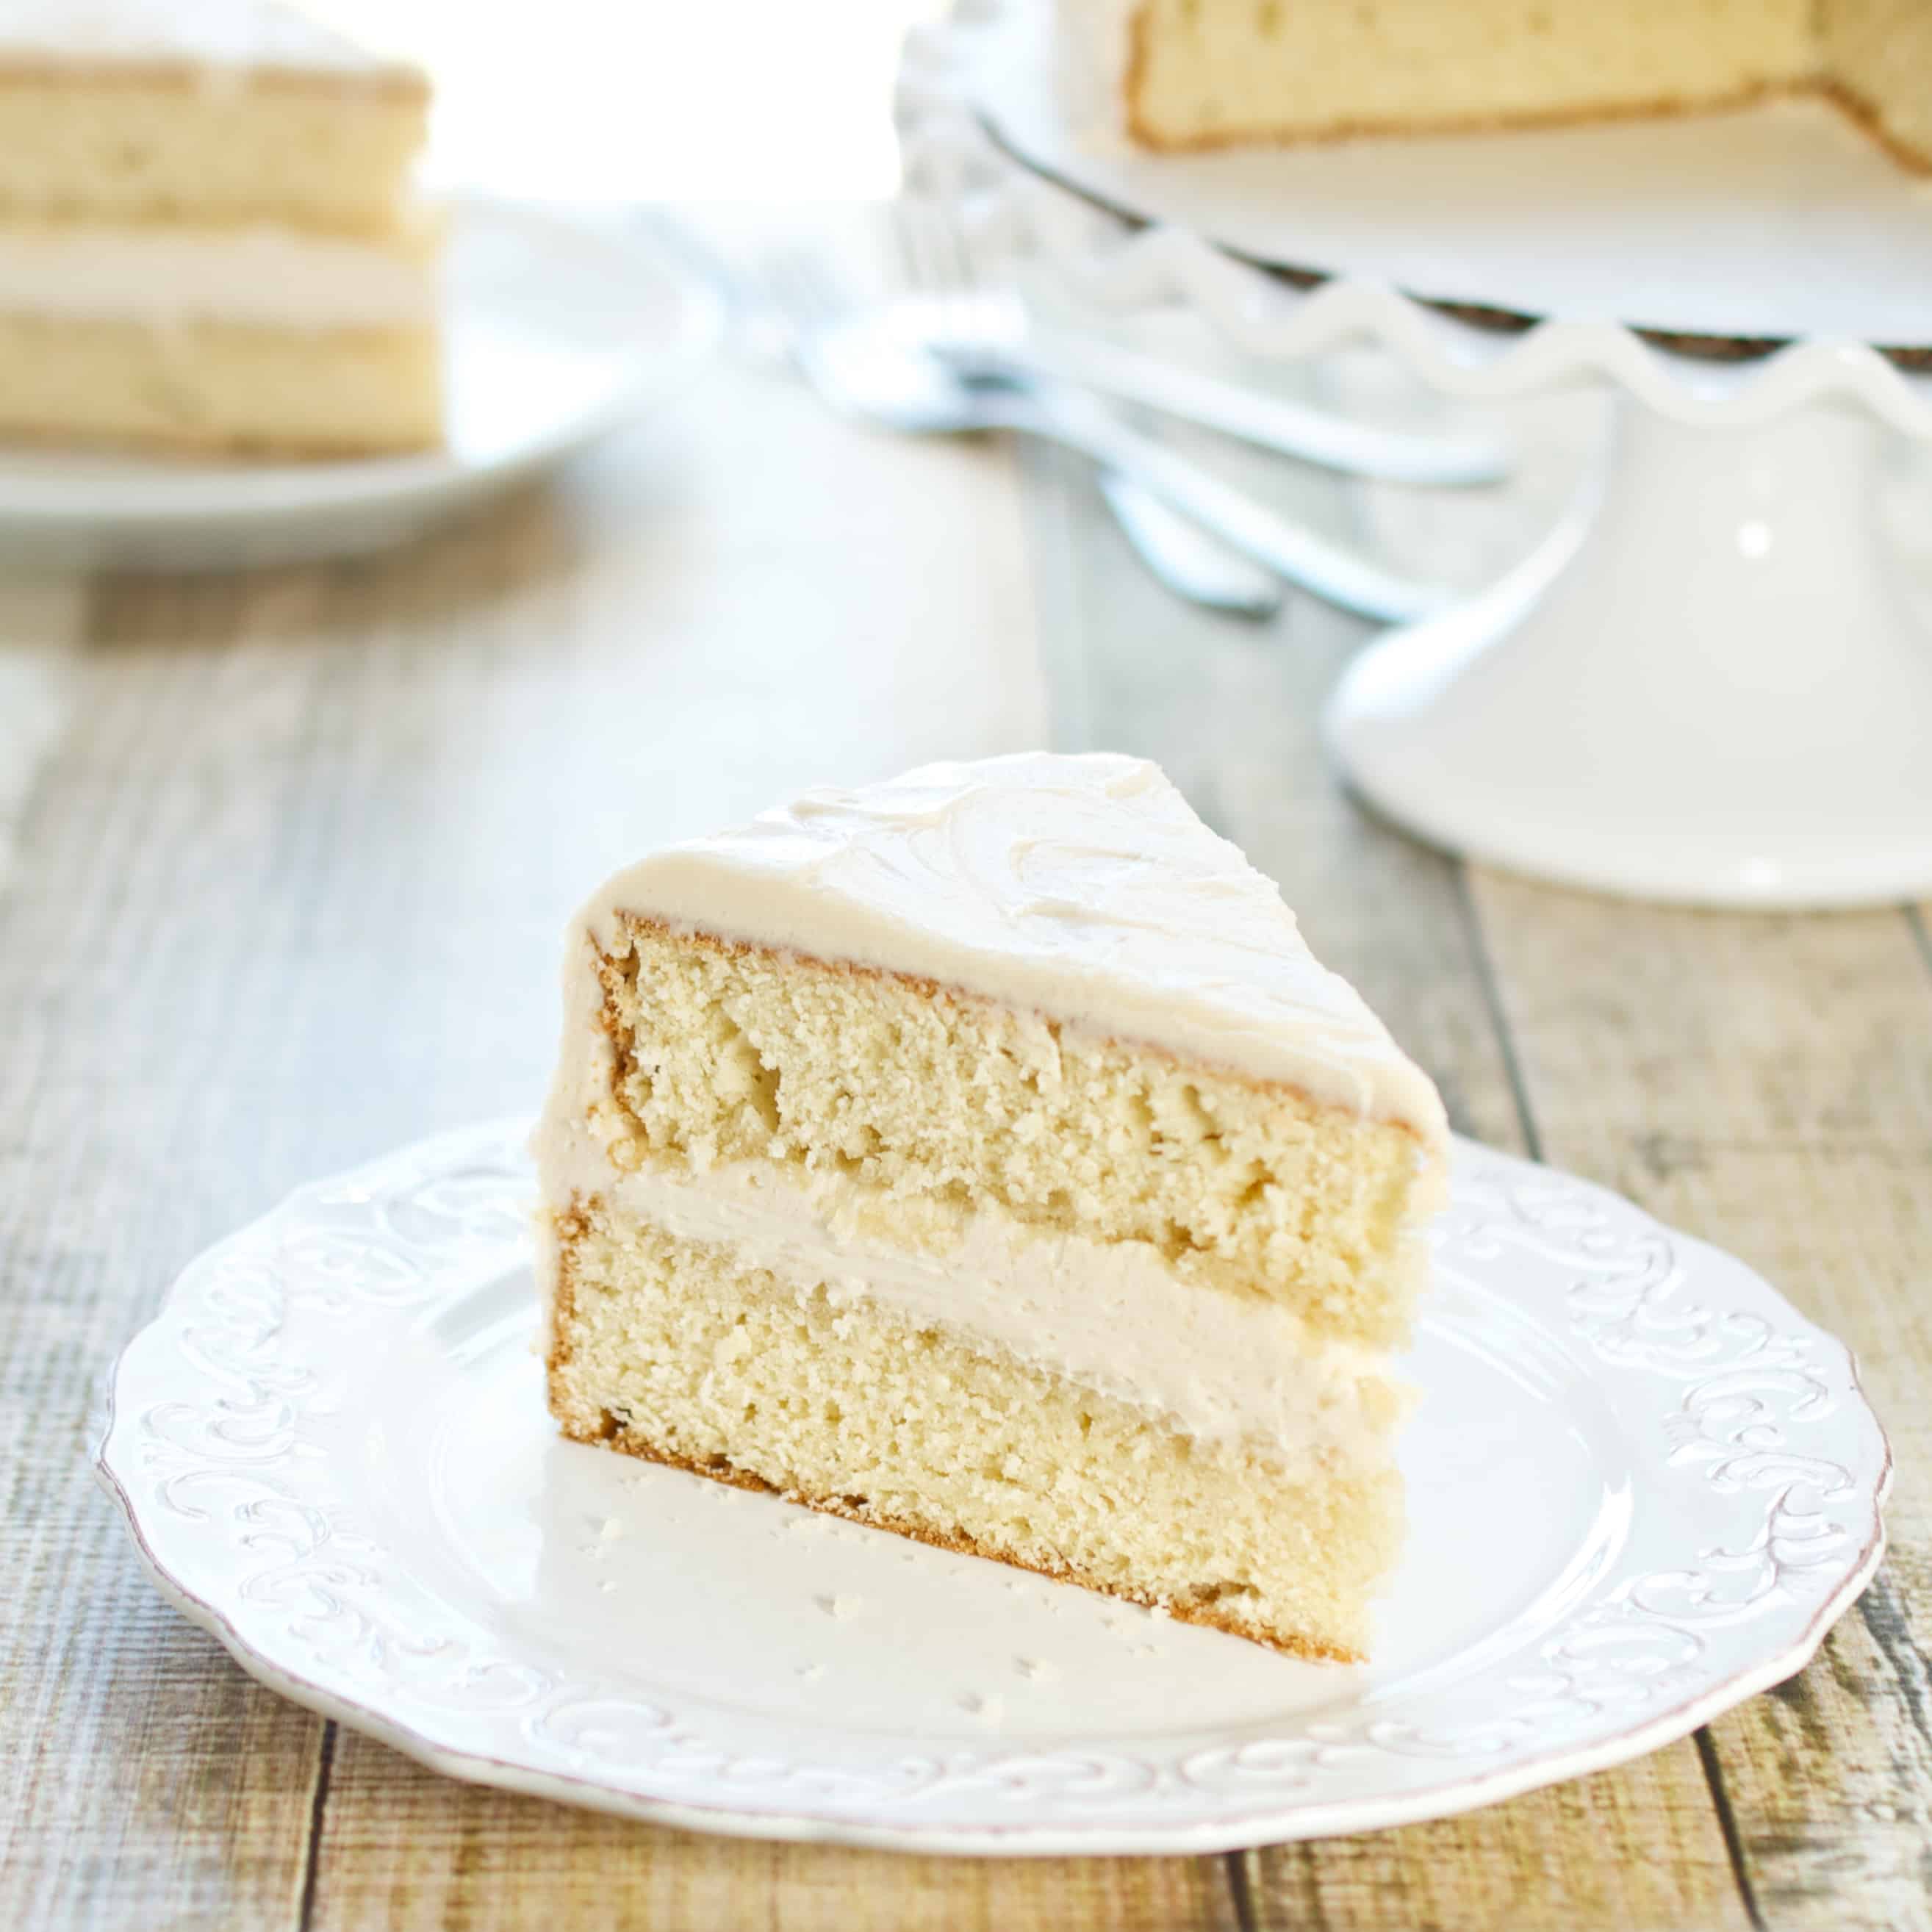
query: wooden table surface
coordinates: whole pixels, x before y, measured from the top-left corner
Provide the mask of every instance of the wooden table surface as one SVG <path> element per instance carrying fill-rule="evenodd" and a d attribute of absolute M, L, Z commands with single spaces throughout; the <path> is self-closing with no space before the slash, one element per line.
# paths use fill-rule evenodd
<path fill-rule="evenodd" d="M 386 560 L 220 578 L 9 584 L 0 590 L 0 1403 L 6 1480 L 0 1655 L 0 1925 L 12 1928 L 1898 1928 L 1932 1926 L 1932 1521 L 1923 1480 L 1932 1436 L 1932 948 L 1922 908 L 1825 917 L 1740 917 L 1619 905 L 1462 867 L 1370 821 L 1341 796 L 1317 746 L 1316 706 L 1361 629 L 1303 599 L 1262 631 L 1181 610 L 1134 568 L 1073 464 L 992 448 L 890 444 L 836 424 L 778 379 L 722 366 L 672 412 L 482 521 Z M 650 842 L 761 806 L 794 785 L 1041 742 L 1148 754 L 1286 890 L 1320 954 L 1354 980 L 1441 1084 L 1459 1129 L 1591 1176 L 1744 1258 L 1855 1346 L 1900 1463 L 1886 1566 L 1802 1676 L 1639 1762 L 1442 1823 L 1220 1858 L 977 1862 L 706 1839 L 453 1784 L 265 1691 L 157 1598 L 88 1467 L 107 1364 L 192 1255 L 299 1184 L 436 1129 L 536 1104 L 553 1045 L 557 940 L 568 908 L 608 868 Z M 1355 512 L 1336 485 L 1276 466 L 1276 493 L 1341 532 Z"/>

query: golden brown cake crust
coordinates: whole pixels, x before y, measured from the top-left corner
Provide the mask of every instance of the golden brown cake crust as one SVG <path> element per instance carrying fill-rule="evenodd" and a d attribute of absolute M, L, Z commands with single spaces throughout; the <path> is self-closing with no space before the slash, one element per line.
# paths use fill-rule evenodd
<path fill-rule="evenodd" d="M 1876 110 L 1852 86 L 1835 76 L 1827 76 L 1812 84 L 1812 90 L 1834 105 L 1896 162 L 1911 172 L 1932 174 L 1932 154 L 1902 140 L 1886 127 Z"/>
<path fill-rule="evenodd" d="M 744 1490 L 781 1495 L 785 1501 L 957 1553 L 980 1557 L 1147 1607 L 1159 1607 L 1153 1598 L 1097 1581 L 1069 1568 L 1033 1562 L 965 1537 L 940 1533 L 881 1512 L 854 1509 L 838 1498 L 776 1489 L 765 1480 L 726 1462 L 706 1466 L 655 1444 L 633 1427 L 614 1425 L 608 1434 L 581 1430 L 560 1418 L 562 1432 L 572 1440 L 604 1448 Z M 1210 1606 L 1166 1606 L 1174 1620 L 1202 1625 L 1308 1660 L 1354 1664 L 1365 1661 L 1360 1654 L 1304 1638 L 1271 1636 L 1216 1615 Z"/>

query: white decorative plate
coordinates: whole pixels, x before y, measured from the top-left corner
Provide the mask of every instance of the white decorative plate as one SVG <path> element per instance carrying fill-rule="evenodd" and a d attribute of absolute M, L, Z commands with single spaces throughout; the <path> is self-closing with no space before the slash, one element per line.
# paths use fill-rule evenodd
<path fill-rule="evenodd" d="M 1798 1669 L 1878 1563 L 1889 1456 L 1846 1354 L 1743 1266 L 1592 1186 L 1466 1143 L 1438 1239 L 1438 1284 L 1410 1366 L 1426 1396 L 1407 1440 L 1414 1532 L 1372 1667 L 1314 1666 L 1042 1580 L 557 1439 L 543 1409 L 526 1227 L 532 1185 L 515 1124 L 452 1133 L 312 1187 L 196 1262 L 118 1366 L 100 1466 L 161 1588 L 266 1684 L 452 1774 L 703 1830 L 958 1852 L 1201 1852 L 1448 1814 L 1649 1750 Z"/>
<path fill-rule="evenodd" d="M 367 553 L 406 540 L 549 467 L 682 386 L 717 338 L 718 304 L 641 233 L 534 207 L 469 200 L 452 207 L 446 274 L 447 446 L 434 452 L 354 460 L 274 463 L 177 458 L 0 446 L 0 556 L 84 568 L 208 568 L 251 566 Z"/>

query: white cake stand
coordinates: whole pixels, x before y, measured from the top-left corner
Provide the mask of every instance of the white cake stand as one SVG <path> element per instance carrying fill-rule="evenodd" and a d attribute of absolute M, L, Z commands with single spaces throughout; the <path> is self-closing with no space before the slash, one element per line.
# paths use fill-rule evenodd
<path fill-rule="evenodd" d="M 1039 10 L 975 5 L 909 47 L 904 89 L 915 175 L 979 199 L 979 214 L 1049 256 L 1084 298 L 1120 308 L 1185 300 L 1246 352 L 1284 358 L 1372 340 L 1450 397 L 1499 399 L 1580 382 L 1613 384 L 1622 395 L 1616 439 L 1594 497 L 1507 580 L 1449 616 L 1380 637 L 1352 664 L 1330 704 L 1328 738 L 1349 779 L 1373 805 L 1430 842 L 1542 878 L 1642 897 L 1769 908 L 1855 905 L 1932 895 L 1932 636 L 1916 617 L 1873 508 L 1894 436 L 1932 437 L 1932 384 L 1873 347 L 1932 344 L 1932 196 L 1822 104 L 1784 103 L 1733 115 L 1498 136 L 1162 158 L 1082 127 L 1055 82 Z M 1510 333 L 1460 319 L 1472 307 L 1519 325 Z M 1734 359 L 1672 352 L 1688 338 Z M 1130 242 L 1095 206 L 1140 224 Z"/>

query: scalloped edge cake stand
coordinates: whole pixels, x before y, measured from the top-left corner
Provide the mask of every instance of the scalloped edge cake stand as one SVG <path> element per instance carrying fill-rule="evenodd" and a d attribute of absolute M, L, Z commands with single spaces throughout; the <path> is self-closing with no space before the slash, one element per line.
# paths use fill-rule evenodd
<path fill-rule="evenodd" d="M 1874 505 L 1890 435 L 1932 438 L 1932 387 L 1860 342 L 1802 341 L 1751 362 L 1725 364 L 1669 354 L 1618 323 L 1550 320 L 1507 337 L 1457 321 L 1378 281 L 1335 278 L 1301 292 L 1178 226 L 1150 226 L 1124 242 L 1118 220 L 992 140 L 974 110 L 968 37 L 947 26 L 910 41 L 901 94 L 909 183 L 958 200 L 976 229 L 1001 245 L 1048 261 L 1081 300 L 1119 311 L 1184 302 L 1247 354 L 1286 359 L 1371 340 L 1450 398 L 1498 400 L 1580 383 L 1611 384 L 1621 393 L 1616 436 L 1592 496 L 1505 580 L 1447 615 L 1377 638 L 1342 676 L 1324 718 L 1328 742 L 1352 785 L 1371 805 L 1424 840 L 1520 872 L 1622 896 L 1766 910 L 1856 906 L 1932 896 L 1932 637 L 1910 606 L 1902 568 L 1882 539 Z M 958 23 L 982 26 L 998 10 L 980 5 Z"/>
<path fill-rule="evenodd" d="M 1885 428 L 1875 416 L 1823 393 L 1764 418 L 1711 424 L 1624 400 L 1592 513 L 1573 513 L 1540 550 L 1489 592 L 1443 617 L 1380 638 L 1354 659 L 1331 698 L 1324 721 L 1329 745 L 1353 784 L 1371 803 L 1430 842 L 1549 880 L 1648 898 L 1761 908 L 1844 906 L 1920 897 L 1932 884 L 1932 640 L 1906 604 L 1874 512 Z"/>

